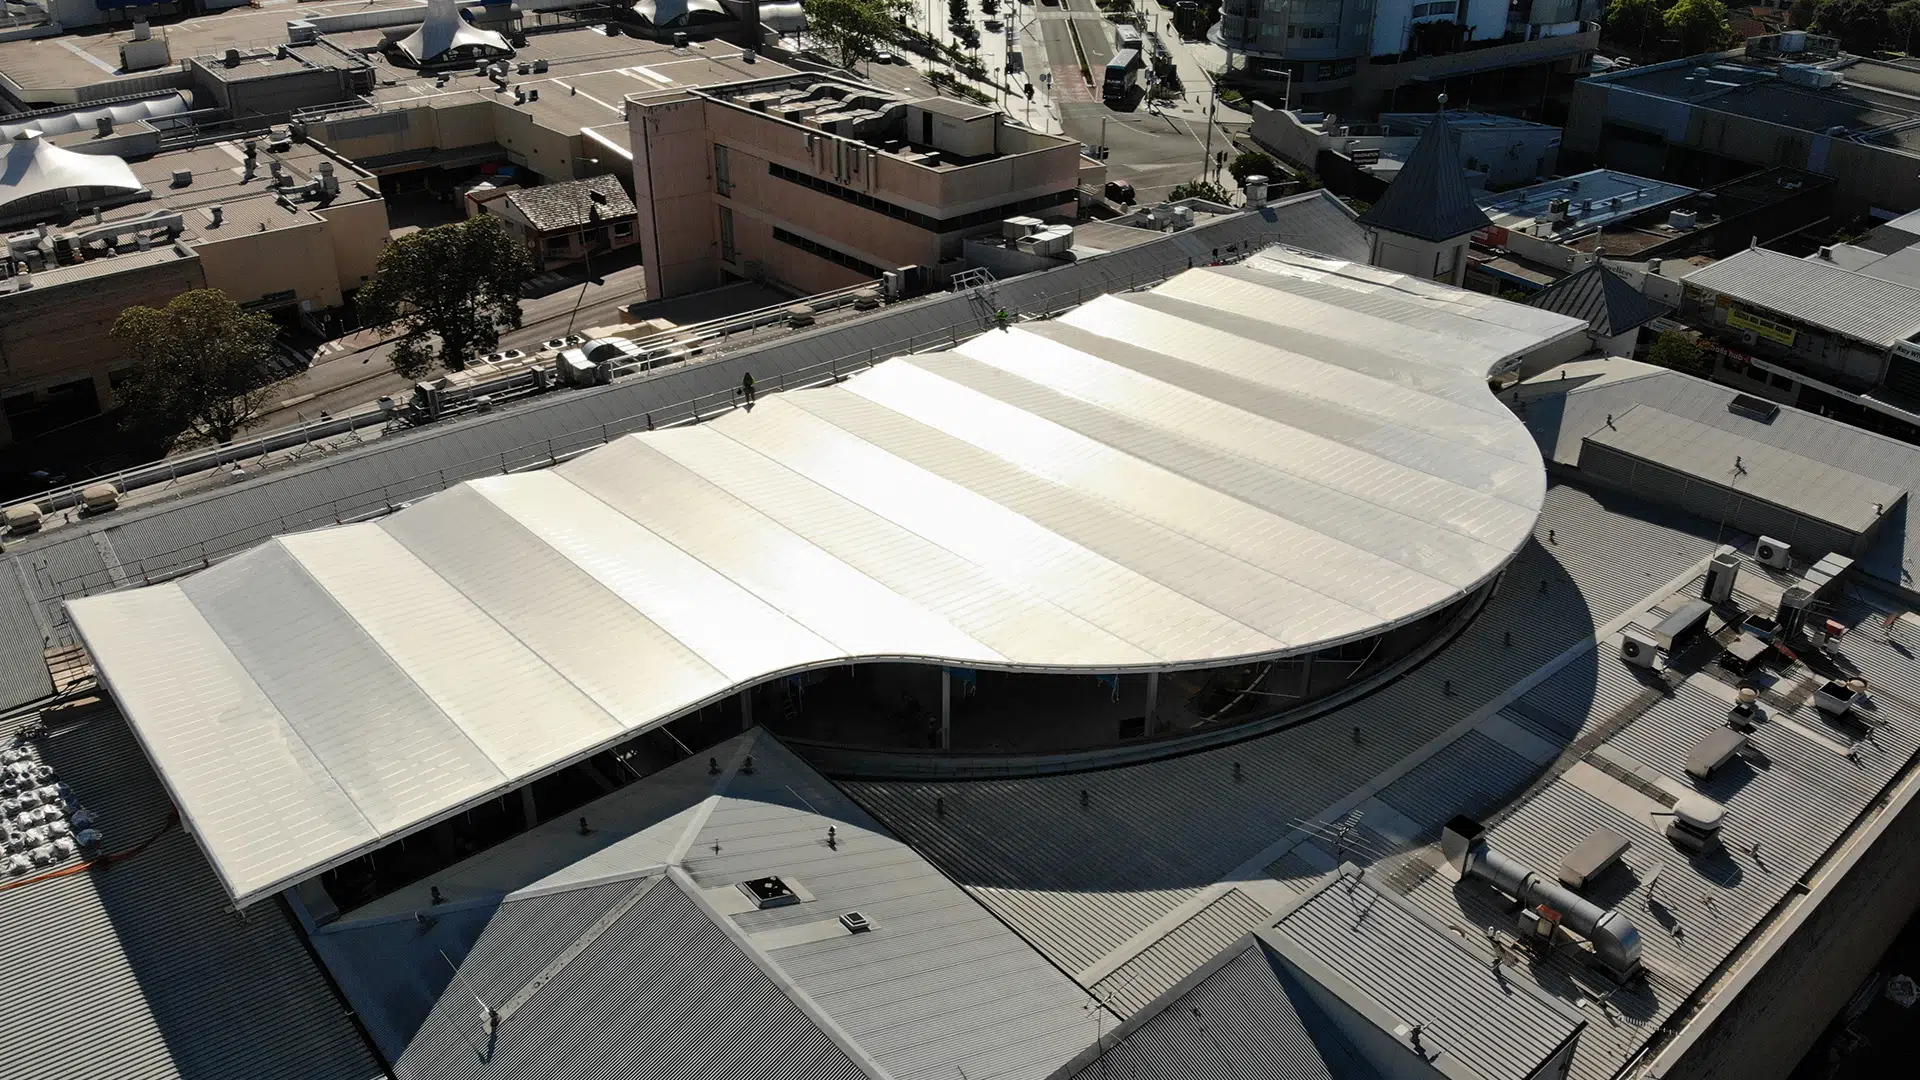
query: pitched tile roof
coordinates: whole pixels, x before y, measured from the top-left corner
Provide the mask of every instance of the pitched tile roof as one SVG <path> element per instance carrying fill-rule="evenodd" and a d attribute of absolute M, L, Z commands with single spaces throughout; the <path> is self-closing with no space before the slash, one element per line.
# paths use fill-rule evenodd
<path fill-rule="evenodd" d="M 605 220 L 637 214 L 637 207 L 616 177 L 605 175 L 579 180 L 549 184 L 517 192 L 507 197 L 507 201 L 539 231 L 546 232 L 582 227 L 590 222 L 590 207 L 597 206 L 601 220 Z"/>

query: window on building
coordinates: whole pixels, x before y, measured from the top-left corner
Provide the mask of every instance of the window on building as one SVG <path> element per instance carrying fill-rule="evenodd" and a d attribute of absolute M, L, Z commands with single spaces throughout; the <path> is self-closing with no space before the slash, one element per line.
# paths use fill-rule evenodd
<path fill-rule="evenodd" d="M 723 196 L 731 195 L 731 190 L 729 152 L 726 146 L 719 144 L 714 145 L 714 170 L 716 189 L 716 193 Z"/>
<path fill-rule="evenodd" d="M 545 241 L 545 246 L 548 253 L 562 253 L 568 250 L 571 245 L 572 236 L 550 236 Z"/>
<path fill-rule="evenodd" d="M 738 261 L 738 254 L 735 241 L 734 218 L 730 207 L 719 207 L 719 228 L 722 260 L 731 263 Z"/>
<path fill-rule="evenodd" d="M 769 163 L 768 170 L 770 176 L 814 189 L 860 207 L 936 233 L 945 233 L 992 223 L 1014 215 L 1053 209 L 1074 198 L 1072 189 L 1008 203 L 949 218 L 936 218 L 884 201 L 873 196 L 785 166 Z"/>
<path fill-rule="evenodd" d="M 784 229 L 776 227 L 773 231 L 773 238 L 778 242 L 799 248 L 812 254 L 857 272 L 868 278 L 880 278 L 884 272 L 880 267 L 848 254 L 796 235 Z"/>
<path fill-rule="evenodd" d="M 632 236 L 634 232 L 634 224 L 630 221 L 614 222 L 611 227 L 612 233 L 616 238 L 627 238 Z"/>

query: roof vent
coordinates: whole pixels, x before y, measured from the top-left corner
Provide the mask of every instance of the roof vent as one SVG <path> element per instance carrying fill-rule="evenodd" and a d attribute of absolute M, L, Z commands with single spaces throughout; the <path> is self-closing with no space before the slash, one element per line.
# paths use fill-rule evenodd
<path fill-rule="evenodd" d="M 785 906 L 801 902 L 801 897 L 778 876 L 770 876 L 741 882 L 738 887 L 754 902 L 757 908 L 764 909 Z"/>
<path fill-rule="evenodd" d="M 868 932 L 871 928 L 871 923 L 863 914 L 857 911 L 850 911 L 843 914 L 839 917 L 840 923 L 851 933 L 856 934 Z"/>
<path fill-rule="evenodd" d="M 241 62 L 241 54 L 238 48 L 228 48 L 225 53 L 224 61 L 224 65 L 229 68 L 236 68 Z"/>
<path fill-rule="evenodd" d="M 1711 799 L 1697 794 L 1684 794 L 1677 799 L 1672 810 L 1672 820 L 1667 830 L 1668 838 L 1682 848 L 1698 852 L 1718 842 L 1719 834 L 1725 815 L 1725 806 Z"/>
<path fill-rule="evenodd" d="M 1705 780 L 1747 748 L 1748 740 L 1745 734 L 1730 727 L 1720 727 L 1697 741 L 1687 755 L 1685 766 L 1687 773 L 1697 780 Z"/>
<path fill-rule="evenodd" d="M 185 187 L 191 184 L 193 175 L 190 169 L 174 169 L 171 175 L 171 184 L 175 187 Z"/>
<path fill-rule="evenodd" d="M 224 207 L 220 204 L 214 204 L 208 207 L 208 212 L 211 225 L 216 227 L 223 224 L 224 216 Z"/>
<path fill-rule="evenodd" d="M 1770 423 L 1779 415 L 1780 404 L 1748 395 L 1738 394 L 1728 404 L 1728 411 L 1765 423 Z"/>
<path fill-rule="evenodd" d="M 112 135 L 114 131 L 114 119 L 110 113 L 96 117 L 96 128 L 98 136 L 105 137 Z"/>

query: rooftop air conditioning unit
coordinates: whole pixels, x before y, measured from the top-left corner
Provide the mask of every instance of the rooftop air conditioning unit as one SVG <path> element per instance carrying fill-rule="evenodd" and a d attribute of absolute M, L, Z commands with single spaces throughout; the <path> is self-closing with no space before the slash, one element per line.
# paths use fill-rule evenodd
<path fill-rule="evenodd" d="M 1761 564 L 1775 569 L 1786 570 L 1791 566 L 1791 549 L 1789 545 L 1770 537 L 1761 536 L 1756 545 L 1755 558 Z"/>
<path fill-rule="evenodd" d="M 1689 231 L 1697 227 L 1698 221 L 1697 212 L 1689 210 L 1674 210 L 1669 213 L 1668 222 L 1669 227 L 1679 231 Z"/>
<path fill-rule="evenodd" d="M 1628 627 L 1624 633 L 1620 647 L 1620 657 L 1626 663 L 1651 670 L 1658 670 L 1658 644 L 1645 634 L 1632 627 Z"/>

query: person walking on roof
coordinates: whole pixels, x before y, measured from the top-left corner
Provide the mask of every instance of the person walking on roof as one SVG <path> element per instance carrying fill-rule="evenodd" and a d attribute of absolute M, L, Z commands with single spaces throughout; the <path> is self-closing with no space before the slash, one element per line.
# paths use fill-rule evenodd
<path fill-rule="evenodd" d="M 756 396 L 754 380 L 750 372 L 743 374 L 741 389 L 745 402 L 749 407 L 755 402 Z"/>

